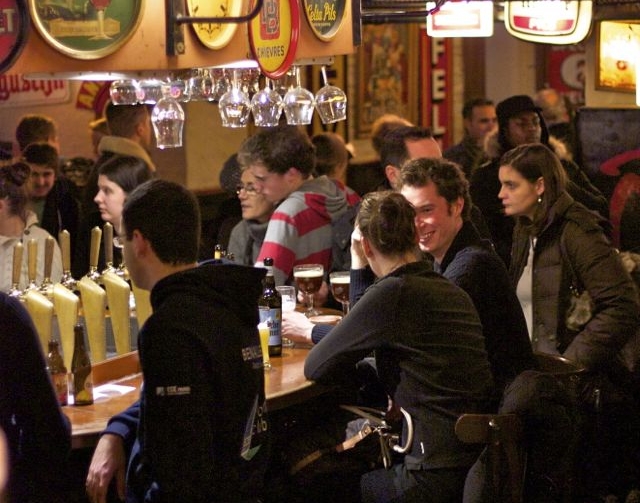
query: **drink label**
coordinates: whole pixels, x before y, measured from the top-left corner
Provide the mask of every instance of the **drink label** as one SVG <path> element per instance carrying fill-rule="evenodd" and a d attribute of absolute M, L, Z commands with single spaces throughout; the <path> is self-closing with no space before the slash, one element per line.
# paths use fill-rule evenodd
<path fill-rule="evenodd" d="M 270 329 L 269 346 L 278 346 L 282 344 L 281 329 L 281 309 L 271 309 L 264 307 L 260 307 L 259 311 L 260 321 L 262 323 L 267 323 Z"/>
<path fill-rule="evenodd" d="M 68 384 L 67 377 L 66 373 L 56 373 L 51 375 L 52 380 L 56 396 L 61 406 L 62 405 L 66 405 L 68 397 Z"/>
<path fill-rule="evenodd" d="M 93 388 L 91 366 L 87 366 L 76 370 L 74 373 L 74 402 L 76 405 L 81 404 L 89 404 L 93 403 Z"/>

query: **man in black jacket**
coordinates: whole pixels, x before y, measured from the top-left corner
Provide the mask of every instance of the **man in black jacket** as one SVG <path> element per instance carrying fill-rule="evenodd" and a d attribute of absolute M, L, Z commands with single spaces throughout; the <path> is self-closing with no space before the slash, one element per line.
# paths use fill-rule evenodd
<path fill-rule="evenodd" d="M 525 319 L 518 299 L 510 283 L 506 268 L 494 250 L 490 242 L 482 239 L 470 219 L 470 200 L 467 180 L 459 167 L 454 163 L 439 159 L 423 159 L 411 160 L 404 165 L 400 175 L 401 193 L 415 207 L 420 249 L 434 257 L 434 269 L 452 281 L 470 296 L 480 316 L 487 350 L 499 397 L 506 385 L 524 370 L 536 368 L 528 335 Z"/>
<path fill-rule="evenodd" d="M 112 419 L 96 447 L 87 478 L 87 492 L 92 503 L 104 502 L 110 481 L 115 476 L 120 497 L 124 498 L 125 447 L 133 444 L 129 458 L 126 482 L 126 502 L 256 502 L 261 494 L 268 453 L 263 364 L 257 332 L 258 316 L 257 300 L 265 270 L 235 265 L 196 265 L 200 232 L 200 214 L 196 198 L 180 185 L 154 179 L 137 188 L 127 197 L 122 218 L 123 252 L 132 281 L 141 288 L 150 290 L 153 312 L 139 332 L 139 355 L 145 382 L 139 403 Z"/>

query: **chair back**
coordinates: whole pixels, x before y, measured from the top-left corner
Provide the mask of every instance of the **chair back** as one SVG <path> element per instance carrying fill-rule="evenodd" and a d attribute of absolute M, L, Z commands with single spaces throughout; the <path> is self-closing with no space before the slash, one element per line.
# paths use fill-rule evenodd
<path fill-rule="evenodd" d="M 508 503 L 522 503 L 523 498 L 526 464 L 526 452 L 523 436 L 523 424 L 521 418 L 515 414 L 463 414 L 458 419 L 455 425 L 455 432 L 459 440 L 466 443 L 486 444 L 485 450 L 472 470 L 480 463 L 484 465 L 478 471 L 483 478 L 481 489 L 476 488 L 472 489 L 474 501 L 498 501 Z M 465 489 L 465 502 L 469 501 L 467 489 Z M 477 493 L 482 492 L 482 497 Z"/>

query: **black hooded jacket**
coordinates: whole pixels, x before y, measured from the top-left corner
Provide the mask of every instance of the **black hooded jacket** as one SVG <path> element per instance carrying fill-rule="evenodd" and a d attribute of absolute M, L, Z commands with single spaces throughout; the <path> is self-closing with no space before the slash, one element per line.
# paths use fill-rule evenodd
<path fill-rule="evenodd" d="M 150 502 L 244 502 L 257 500 L 260 495 L 268 453 L 268 443 L 262 358 L 257 331 L 258 317 L 257 300 L 262 290 L 261 281 L 265 270 L 236 265 L 202 265 L 196 268 L 168 276 L 157 283 L 151 293 L 152 314 L 140 331 L 138 344 L 144 383 L 138 411 L 135 407 L 110 421 L 107 432 L 121 435 L 127 442 L 137 424 L 136 444 L 130 459 L 127 480 L 127 501 Z"/>

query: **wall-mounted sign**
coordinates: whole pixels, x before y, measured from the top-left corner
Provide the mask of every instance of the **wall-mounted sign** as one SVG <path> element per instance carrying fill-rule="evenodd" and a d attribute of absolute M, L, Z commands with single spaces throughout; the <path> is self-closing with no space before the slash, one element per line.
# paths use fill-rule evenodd
<path fill-rule="evenodd" d="M 507 31 L 518 38 L 533 42 L 565 45 L 581 42 L 588 34 L 591 26 L 592 12 L 593 8 L 591 0 L 547 0 L 543 1 L 510 1 L 504 3 L 504 20 Z"/>
<path fill-rule="evenodd" d="M 11 67 L 19 55 L 26 42 L 28 30 L 28 25 L 29 19 L 27 9 L 23 0 L 0 0 L 0 73 L 4 72 Z"/>
<path fill-rule="evenodd" d="M 63 80 L 32 80 L 24 79 L 24 76 L 20 74 L 11 74 L 5 73 L 0 76 L 0 103 L 2 107 L 17 107 L 34 105 L 64 103 L 68 101 L 70 96 L 70 88 L 69 81 Z"/>
<path fill-rule="evenodd" d="M 258 63 L 263 73 L 269 78 L 276 79 L 284 75 L 292 65 L 295 58 L 299 36 L 300 26 L 300 16 L 298 0 L 264 0 L 261 11 L 249 24 L 250 47 L 254 58 Z"/>
<path fill-rule="evenodd" d="M 62 53 L 72 58 L 88 60 L 102 58 L 114 52 L 127 42 L 137 28 L 142 18 L 144 0 L 28 0 L 32 19 L 38 31 L 45 41 Z"/>
<path fill-rule="evenodd" d="M 303 0 L 303 4 L 307 20 L 314 34 L 321 40 L 328 41 L 334 38 L 344 18 L 346 4 L 345 0 Z"/>
<path fill-rule="evenodd" d="M 489 37 L 493 35 L 494 20 L 493 3 L 481 0 L 477 1 L 472 1 L 463 2 L 449 1 L 442 5 L 439 10 L 427 17 L 427 34 L 431 37 Z M 427 3 L 427 9 L 435 9 L 435 4 Z"/>
<path fill-rule="evenodd" d="M 195 17 L 240 17 L 243 5 L 243 0 L 187 0 L 188 14 Z M 207 47 L 211 49 L 220 49 L 226 46 L 230 42 L 238 27 L 238 23 L 195 23 L 191 25 L 199 40 Z"/>

